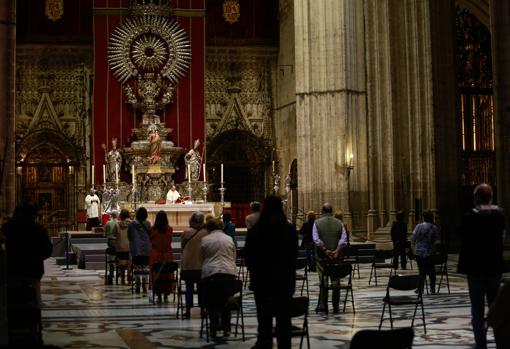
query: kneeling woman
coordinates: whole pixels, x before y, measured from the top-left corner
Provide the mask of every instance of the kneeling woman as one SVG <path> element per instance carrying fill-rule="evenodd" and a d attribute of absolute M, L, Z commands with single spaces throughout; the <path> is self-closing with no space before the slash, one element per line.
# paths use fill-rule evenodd
<path fill-rule="evenodd" d="M 210 215 L 206 217 L 204 228 L 210 232 L 202 239 L 201 246 L 201 250 L 203 258 L 202 273 L 202 281 L 204 289 L 210 279 L 236 279 L 236 248 L 232 238 L 223 232 L 223 224 L 220 219 L 215 218 Z M 219 312 L 213 311 L 209 311 L 209 315 L 211 324 L 211 337 L 216 337 L 216 331 L 223 328 L 223 335 L 227 337 L 230 333 L 230 321 L 231 315 L 229 309 L 225 308 Z"/>

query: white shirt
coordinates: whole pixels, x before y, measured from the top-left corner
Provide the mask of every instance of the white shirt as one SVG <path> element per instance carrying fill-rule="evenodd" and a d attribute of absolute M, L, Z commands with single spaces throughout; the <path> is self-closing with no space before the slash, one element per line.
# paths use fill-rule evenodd
<path fill-rule="evenodd" d="M 171 204 L 175 203 L 178 198 L 180 197 L 180 195 L 177 190 L 172 190 L 170 189 L 167 194 L 166 197 L 166 202 L 167 204 Z"/>
<path fill-rule="evenodd" d="M 99 208 L 100 200 L 99 198 L 96 194 L 90 195 L 91 194 L 87 195 L 85 199 L 87 210 L 87 218 L 98 218 L 99 216 Z"/>
<path fill-rule="evenodd" d="M 312 231 L 312 238 L 315 245 L 320 247 L 324 245 L 323 241 L 319 238 L 318 230 L 316 224 L 314 223 Z M 342 223 L 342 230 L 341 237 L 338 242 L 337 246 L 344 245 L 348 244 L 347 243 L 347 234 L 345 228 L 345 227 Z"/>

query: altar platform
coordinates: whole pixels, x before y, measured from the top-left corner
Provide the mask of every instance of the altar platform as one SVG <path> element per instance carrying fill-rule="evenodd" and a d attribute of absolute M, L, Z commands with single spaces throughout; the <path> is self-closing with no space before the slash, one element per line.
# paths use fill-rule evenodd
<path fill-rule="evenodd" d="M 156 214 L 161 210 L 166 212 L 170 226 L 173 227 L 174 231 L 182 231 L 189 226 L 189 220 L 193 212 L 200 211 L 205 215 L 210 214 L 217 216 L 221 214 L 221 206 L 211 202 L 211 203 L 176 204 L 166 204 L 144 203 L 141 204 L 137 207 L 145 207 L 148 212 L 148 220 L 154 225 Z"/>

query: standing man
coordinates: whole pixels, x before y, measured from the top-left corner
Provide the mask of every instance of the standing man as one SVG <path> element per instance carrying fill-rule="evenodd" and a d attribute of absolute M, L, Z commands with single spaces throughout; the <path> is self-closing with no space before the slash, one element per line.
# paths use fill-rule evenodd
<path fill-rule="evenodd" d="M 252 211 L 251 215 L 246 216 L 246 226 L 247 230 L 249 230 L 253 228 L 258 220 L 260 215 L 260 211 L 261 207 L 260 202 L 256 201 L 254 201 L 250 203 L 250 207 Z"/>
<path fill-rule="evenodd" d="M 97 196 L 94 188 L 91 188 L 89 193 L 86 197 L 85 200 L 87 212 L 87 221 L 86 230 L 89 231 L 94 227 L 100 227 L 99 213 L 100 209 L 99 210 L 100 200 L 98 196 Z"/>
<path fill-rule="evenodd" d="M 461 234 L 461 247 L 459 255 L 458 273 L 467 274 L 469 293 L 471 303 L 472 325 L 477 349 L 485 349 L 487 346 L 484 319 L 485 297 L 490 307 L 496 297 L 503 270 L 503 243 L 505 231 L 505 217 L 501 210 L 492 203 L 493 192 L 491 186 L 487 184 L 479 184 L 474 191 L 474 208 L 463 216 Z"/>
<path fill-rule="evenodd" d="M 44 260 L 50 257 L 53 248 L 46 229 L 36 221 L 37 213 L 37 207 L 34 203 L 28 202 L 17 206 L 11 219 L 1 227 L 6 240 L 6 262 L 7 282 L 9 286 L 18 287 L 30 286 L 34 288 L 38 307 L 42 306 L 41 297 L 40 281 L 44 273 Z M 27 303 L 31 302 L 31 299 L 26 299 Z"/>
<path fill-rule="evenodd" d="M 400 256 L 400 262 L 402 269 L 406 269 L 407 260 L 406 256 L 407 240 L 407 225 L 404 219 L 404 215 L 402 211 L 398 211 L 396 215 L 396 219 L 393 223 L 391 229 L 391 237 L 393 244 L 393 251 L 394 255 L 393 262 L 394 268 L 397 269 L 398 267 L 398 260 Z"/>
<path fill-rule="evenodd" d="M 105 231 L 105 236 L 107 239 L 107 245 L 108 247 L 106 251 L 107 255 L 107 259 L 109 268 L 108 269 L 108 273 L 107 278 L 105 274 L 106 285 L 113 285 L 114 269 L 114 263 L 116 256 L 116 252 L 115 248 L 116 242 L 116 238 L 114 234 L 114 230 L 116 229 L 117 222 L 117 211 L 113 210 L 110 214 L 110 220 L 106 223 L 104 227 Z"/>
<path fill-rule="evenodd" d="M 320 282 L 320 289 L 318 305 L 315 312 L 328 313 L 328 294 L 323 283 L 323 275 L 326 264 L 339 262 L 338 257 L 341 251 L 347 243 L 347 235 L 342 221 L 332 216 L 333 209 L 330 203 L 324 203 L 321 211 L 323 215 L 318 219 L 316 219 L 313 227 L 312 236 L 316 251 L 316 267 Z M 332 295 L 333 313 L 339 313 L 339 306 L 340 290 L 334 290 Z"/>

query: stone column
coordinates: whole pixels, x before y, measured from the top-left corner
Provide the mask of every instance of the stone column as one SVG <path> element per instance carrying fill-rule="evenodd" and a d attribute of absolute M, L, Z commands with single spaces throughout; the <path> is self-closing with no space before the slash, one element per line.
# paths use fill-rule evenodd
<path fill-rule="evenodd" d="M 442 74 L 444 70 L 436 69 L 432 48 L 435 44 L 432 36 L 433 26 L 431 15 L 436 0 L 413 0 L 405 1 L 387 0 L 375 1 L 365 0 L 365 16 L 367 55 L 368 117 L 369 147 L 369 185 L 370 205 L 368 213 L 368 233 L 372 236 L 375 231 L 380 238 L 388 238 L 389 229 L 397 211 L 402 210 L 407 212 L 412 209 L 415 198 L 421 198 L 424 208 L 436 209 L 435 114 L 442 108 L 435 108 L 434 103 L 441 101 L 435 94 L 436 90 L 435 74 Z M 454 112 L 448 117 L 455 118 Z"/>
<path fill-rule="evenodd" d="M 16 7 L 15 0 L 5 0 L 0 3 L 0 44 L 2 53 L 0 56 L 0 104 L 2 107 L 2 113 L 0 113 L 0 148 L 0 158 L 3 169 L 2 178 L 0 178 L 0 219 L 10 215 L 14 209 L 15 203 L 15 118 L 14 110 L 15 102 L 15 61 L 16 39 L 15 11 Z"/>
<path fill-rule="evenodd" d="M 297 147 L 299 206 L 306 209 L 319 210 L 323 202 L 329 201 L 336 210 L 340 209 L 350 213 L 349 194 L 349 182 L 351 177 L 355 189 L 363 184 L 363 174 L 366 169 L 357 160 L 366 158 L 366 135 L 362 125 L 365 118 L 364 110 L 366 94 L 365 85 L 363 3 L 355 0 L 296 0 L 294 4 L 295 26 L 295 45 L 296 111 Z M 349 156 L 351 152 L 354 156 L 355 169 L 360 171 L 349 176 Z"/>
<path fill-rule="evenodd" d="M 496 123 L 495 130 L 497 189 L 498 204 L 506 209 L 507 213 L 510 206 L 510 94 L 510 82 L 508 78 L 510 75 L 510 43 L 508 39 L 510 36 L 510 3 L 505 0 L 490 0 L 490 12 L 492 55 L 493 81 L 494 87 L 494 111 Z M 510 219 L 508 213 L 506 219 Z"/>
<path fill-rule="evenodd" d="M 16 35 L 15 14 L 16 4 L 15 0 L 5 0 L 0 2 L 0 53 L 0 104 L 2 111 L 0 115 L 0 155 L 1 165 L 3 169 L 0 179 L 0 221 L 11 214 L 15 205 L 15 166 L 14 162 L 15 152 L 15 116 L 14 112 L 15 100 L 15 63 Z M 7 315 L 5 257 L 3 240 L 0 236 L 0 346 L 7 345 Z"/>

